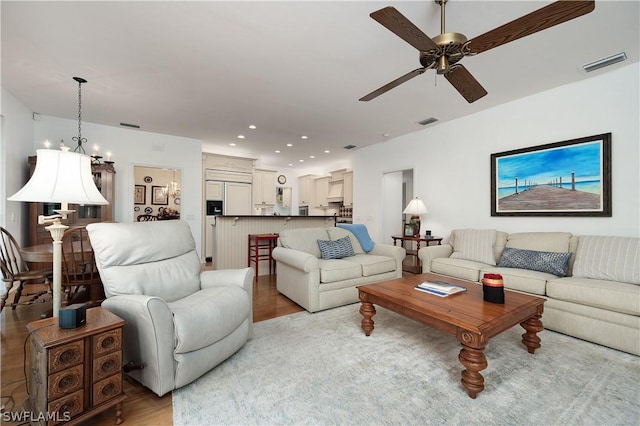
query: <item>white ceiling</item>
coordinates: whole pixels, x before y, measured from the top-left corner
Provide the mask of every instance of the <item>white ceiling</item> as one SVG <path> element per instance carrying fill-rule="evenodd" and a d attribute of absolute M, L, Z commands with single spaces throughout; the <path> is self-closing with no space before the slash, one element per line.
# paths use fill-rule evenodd
<path fill-rule="evenodd" d="M 351 143 L 359 148 L 423 129 L 417 122 L 433 115 L 441 123 L 529 95 L 596 75 L 639 60 L 640 1 L 597 1 L 595 12 L 462 61 L 489 94 L 470 105 L 447 82 L 432 70 L 369 102 L 358 102 L 360 97 L 419 66 L 417 51 L 369 17 L 369 13 L 391 4 L 431 37 L 440 33 L 440 7 L 432 1 L 317 1 L 279 2 L 269 1 L 133 2 L 1 1 L 2 86 L 36 113 L 77 120 L 77 84 L 71 77 L 82 76 L 89 82 L 82 86 L 82 121 L 117 126 L 122 122 L 141 125 L 141 130 L 200 139 L 205 151 L 258 158 L 263 165 L 302 168 L 328 168 L 351 155 L 343 147 Z M 446 30 L 465 34 L 469 39 L 551 3 L 547 1 L 450 1 L 446 4 Z M 627 61 L 586 75 L 581 65 L 623 51 L 630 57 Z"/>

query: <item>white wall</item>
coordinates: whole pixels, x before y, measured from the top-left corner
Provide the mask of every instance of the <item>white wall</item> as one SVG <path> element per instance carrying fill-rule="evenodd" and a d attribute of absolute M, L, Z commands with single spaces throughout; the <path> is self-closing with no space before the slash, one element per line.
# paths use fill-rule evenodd
<path fill-rule="evenodd" d="M 2 124 L 0 140 L 0 225 L 6 228 L 18 241 L 22 245 L 27 244 L 28 232 L 28 226 L 27 222 L 28 208 L 25 203 L 8 201 L 5 199 L 22 188 L 28 177 L 29 167 L 27 161 L 27 156 L 36 154 L 33 150 L 33 129 L 32 112 L 12 95 L 3 88 L 1 92 L 2 118 Z"/>
<path fill-rule="evenodd" d="M 439 124 L 421 131 L 356 151 L 354 155 L 354 222 L 367 224 L 374 240 L 380 236 L 381 189 L 383 172 L 414 168 L 414 195 L 424 200 L 430 212 L 422 221 L 422 229 L 431 229 L 433 235 L 447 237 L 451 229 L 468 227 L 479 228 L 494 228 L 508 232 L 531 231 L 567 231 L 575 233 L 640 237 L 640 86 L 640 65 L 636 63 L 582 81 L 541 93 L 456 120 Z M 505 151 L 599 134 L 612 132 L 612 217 L 490 217 L 490 154 Z"/>
<path fill-rule="evenodd" d="M 88 139 L 86 150 L 89 155 L 94 144 L 99 144 L 102 156 L 107 151 L 111 152 L 116 171 L 115 180 L 116 199 L 114 204 L 114 220 L 118 222 L 133 222 L 133 211 L 134 165 L 175 168 L 182 171 L 183 186 L 181 210 L 182 216 L 189 224 L 196 242 L 196 248 L 200 251 L 202 230 L 202 177 L 201 144 L 199 140 L 126 129 L 82 122 L 82 136 Z M 76 146 L 71 139 L 78 134 L 78 121 L 45 116 L 41 116 L 39 121 L 31 121 L 32 113 L 17 101 L 11 103 L 10 107 L 5 115 L 5 91 L 3 90 L 3 112 L 7 138 L 3 142 L 3 147 L 8 145 L 7 153 L 11 153 L 3 164 L 2 174 L 7 180 L 7 194 L 11 195 L 25 184 L 26 178 L 21 171 L 29 155 L 35 155 L 36 150 L 44 147 L 43 142 L 48 139 L 54 147 L 62 138 L 72 149 Z M 22 238 L 27 239 L 27 231 L 22 229 Z M 23 214 L 17 214 L 18 218 L 22 218 Z M 7 202 L 7 204 L 24 204 Z"/>

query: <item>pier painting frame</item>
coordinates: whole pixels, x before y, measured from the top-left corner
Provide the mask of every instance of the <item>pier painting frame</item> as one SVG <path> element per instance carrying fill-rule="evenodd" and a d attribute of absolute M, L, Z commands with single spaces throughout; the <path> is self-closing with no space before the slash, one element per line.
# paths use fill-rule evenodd
<path fill-rule="evenodd" d="M 491 216 L 571 216 L 612 217 L 611 178 L 611 132 L 586 137 L 491 154 Z"/>

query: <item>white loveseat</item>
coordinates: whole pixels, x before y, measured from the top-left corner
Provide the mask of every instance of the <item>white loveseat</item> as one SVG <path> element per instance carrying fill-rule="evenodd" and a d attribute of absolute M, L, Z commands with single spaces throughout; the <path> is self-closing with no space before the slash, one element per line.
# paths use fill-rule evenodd
<path fill-rule="evenodd" d="M 418 254 L 424 271 L 480 282 L 484 273 L 502 274 L 505 288 L 546 297 L 542 320 L 545 328 L 634 354 L 640 355 L 640 238 L 600 236 L 578 236 L 563 232 L 546 232 L 508 233 L 492 230 L 459 229 L 452 231 L 447 244 L 421 248 Z M 549 264 L 556 263 L 556 269 L 562 262 L 556 262 L 562 253 L 568 253 L 564 274 L 554 270 Z"/>
<path fill-rule="evenodd" d="M 358 240 L 351 231 L 337 227 L 328 228 L 312 228 L 292 229 L 281 231 L 279 235 L 278 244 L 274 249 L 272 254 L 277 263 L 277 290 L 310 312 L 314 312 L 356 302 L 359 301 L 356 286 L 386 280 L 402 277 L 402 263 L 406 254 L 404 248 L 386 244 L 376 243 L 371 251 L 365 252 Z M 341 258 L 323 259 L 318 241 L 336 241 L 345 237 L 349 238 L 355 255 Z"/>

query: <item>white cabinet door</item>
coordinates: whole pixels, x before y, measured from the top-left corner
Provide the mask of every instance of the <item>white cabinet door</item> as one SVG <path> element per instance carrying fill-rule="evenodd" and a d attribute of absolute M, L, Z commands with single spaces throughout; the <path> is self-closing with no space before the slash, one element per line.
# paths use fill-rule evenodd
<path fill-rule="evenodd" d="M 243 183 L 239 183 L 227 182 L 226 187 L 225 214 L 228 215 L 252 215 L 252 206 L 251 202 L 252 196 L 252 185 Z"/>
<path fill-rule="evenodd" d="M 315 179 L 315 207 L 328 207 L 327 197 L 329 194 L 329 182 L 330 178 L 328 177 L 321 178 Z"/>
<path fill-rule="evenodd" d="M 205 181 L 205 200 L 217 200 L 221 201 L 224 200 L 224 182 L 218 181 Z"/>
<path fill-rule="evenodd" d="M 259 171 L 254 171 L 253 192 L 253 204 L 258 206 L 275 205 L 276 199 L 276 173 L 269 171 Z"/>
<path fill-rule="evenodd" d="M 344 197 L 343 204 L 346 206 L 353 206 L 353 172 L 347 172 L 344 174 L 344 178 L 343 197 Z"/>

